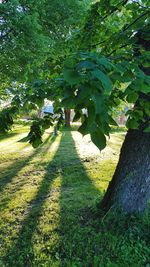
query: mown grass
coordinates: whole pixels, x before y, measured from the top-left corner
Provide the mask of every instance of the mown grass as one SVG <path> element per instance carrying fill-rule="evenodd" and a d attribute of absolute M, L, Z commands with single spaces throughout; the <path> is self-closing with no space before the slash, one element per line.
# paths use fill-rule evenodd
<path fill-rule="evenodd" d="M 124 137 L 124 131 L 119 131 L 112 133 L 111 138 L 108 142 L 109 146 L 101 153 L 92 145 L 88 137 L 83 139 L 80 134 L 75 131 L 65 130 L 56 137 L 49 132 L 45 134 L 43 146 L 35 150 L 28 144 L 23 141 L 29 126 L 17 126 L 11 134 L 0 138 L 0 233 L 0 267 L 26 267 L 30 266 L 59 267 L 131 267 L 146 267 L 150 266 L 150 223 L 148 214 L 142 218 L 135 216 L 125 217 L 120 214 L 116 214 L 108 213 L 105 217 L 101 217 L 97 209 L 97 204 L 102 197 L 113 174 L 117 161 L 120 147 Z"/>

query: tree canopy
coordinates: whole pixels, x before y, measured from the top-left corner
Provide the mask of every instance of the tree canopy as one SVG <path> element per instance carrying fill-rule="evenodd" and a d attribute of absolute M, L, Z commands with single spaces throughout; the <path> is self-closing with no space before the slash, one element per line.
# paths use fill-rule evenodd
<path fill-rule="evenodd" d="M 80 1 L 55 1 L 55 4 L 50 1 L 21 1 L 13 0 L 11 1 L 4 1 L 1 5 L 1 23 L 2 77 L 2 83 L 7 89 L 7 81 L 17 89 L 13 90 L 13 94 L 17 92 L 9 109 L 3 111 L 1 115 L 1 130 L 8 130 L 13 122 L 13 118 L 14 114 L 19 112 L 18 104 L 22 110 L 26 106 L 31 109 L 42 105 L 45 98 L 54 100 L 57 114 L 60 110 L 61 112 L 57 119 L 62 119 L 62 112 L 61 108 L 74 108 L 76 113 L 74 120 L 75 121 L 81 118 L 82 124 L 79 130 L 83 135 L 90 133 L 92 141 L 102 150 L 106 144 L 106 135 L 110 135 L 111 125 L 117 125 L 112 115 L 114 109 L 123 101 L 135 105 L 133 109 L 128 111 L 127 127 L 131 129 L 141 129 L 146 132 L 150 132 L 150 124 L 149 120 L 150 112 L 150 88 L 149 65 L 149 11 L 148 1 L 133 1 L 101 0 L 93 4 L 89 10 L 90 1 L 84 1 L 82 5 Z M 31 130 L 34 134 L 35 138 L 31 138 L 31 143 L 37 139 L 36 144 L 41 143 L 41 137 L 43 130 L 52 123 L 52 118 L 46 117 L 46 125 L 44 120 L 37 120 Z M 83 112 L 83 107 L 88 111 L 85 115 Z"/>

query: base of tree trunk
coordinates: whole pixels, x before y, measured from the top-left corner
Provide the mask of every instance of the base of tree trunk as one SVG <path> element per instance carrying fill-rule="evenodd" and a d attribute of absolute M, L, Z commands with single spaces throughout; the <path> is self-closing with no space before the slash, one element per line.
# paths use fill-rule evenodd
<path fill-rule="evenodd" d="M 113 207 L 121 210 L 126 213 L 143 212 L 148 206 L 150 199 L 150 133 L 145 133 L 139 130 L 129 130 L 126 136 L 123 144 L 121 150 L 119 161 L 114 174 L 112 180 L 109 184 L 107 191 L 101 203 L 100 204 L 100 208 L 106 212 Z"/>

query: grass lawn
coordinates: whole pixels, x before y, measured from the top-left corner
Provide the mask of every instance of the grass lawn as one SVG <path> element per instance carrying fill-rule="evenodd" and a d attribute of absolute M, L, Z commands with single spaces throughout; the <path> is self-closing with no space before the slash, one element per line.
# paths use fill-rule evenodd
<path fill-rule="evenodd" d="M 75 129 L 61 132 L 56 138 L 48 130 L 44 137 L 44 142 L 42 146 L 35 150 L 28 144 L 23 139 L 26 135 L 29 126 L 24 127 L 17 125 L 11 133 L 6 136 L 0 136 L 0 267 L 30 267 L 28 266 L 62 267 L 150 267 L 150 227 L 149 216 L 146 215 L 142 218 L 136 216 L 124 217 L 120 214 L 109 214 L 101 219 L 98 213 L 97 205 L 102 197 L 112 177 L 118 158 L 120 147 L 124 138 L 125 132 L 121 131 L 113 132 L 109 141 L 109 145 L 101 154 L 96 147 L 90 142 L 89 137 L 83 138 Z"/>

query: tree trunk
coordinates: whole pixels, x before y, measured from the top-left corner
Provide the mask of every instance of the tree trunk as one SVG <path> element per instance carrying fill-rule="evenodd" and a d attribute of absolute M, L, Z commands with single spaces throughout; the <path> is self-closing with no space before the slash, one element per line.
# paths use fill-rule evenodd
<path fill-rule="evenodd" d="M 54 135 L 57 136 L 58 134 L 58 130 L 56 124 L 54 127 Z"/>
<path fill-rule="evenodd" d="M 101 203 L 100 202 L 100 207 L 106 212 L 112 207 L 119 208 L 125 212 L 125 213 L 142 212 L 147 208 L 150 197 L 150 133 L 145 133 L 139 130 L 129 130 L 126 136 L 122 147 L 118 164 L 111 182 L 110 182 L 106 193 Z"/>
<path fill-rule="evenodd" d="M 143 212 L 147 207 L 150 201 L 150 133 L 144 133 L 142 130 L 143 126 L 141 122 L 140 130 L 129 130 L 126 136 L 122 147 L 118 164 L 114 174 L 112 180 L 109 185 L 106 193 L 101 203 L 100 202 L 100 207 L 107 212 L 111 207 L 118 207 L 126 213 Z M 136 44 L 141 46 L 147 51 L 149 50 L 149 40 L 143 39 L 143 31 L 140 31 L 136 34 L 137 40 Z M 150 68 L 148 67 L 144 68 L 142 65 L 141 69 L 144 71 L 146 75 L 150 75 Z M 142 94 L 138 97 L 146 99 L 148 103 L 150 100 L 150 96 Z M 135 50 L 135 55 L 140 56 L 139 46 Z M 150 119 L 147 115 L 145 119 L 148 123 Z M 138 100 L 137 102 L 135 106 L 138 106 Z M 147 28 L 145 34 L 146 37 Z"/>
<path fill-rule="evenodd" d="M 66 127 L 70 127 L 71 111 L 70 109 L 66 109 L 64 110 L 65 116 L 65 125 Z"/>

